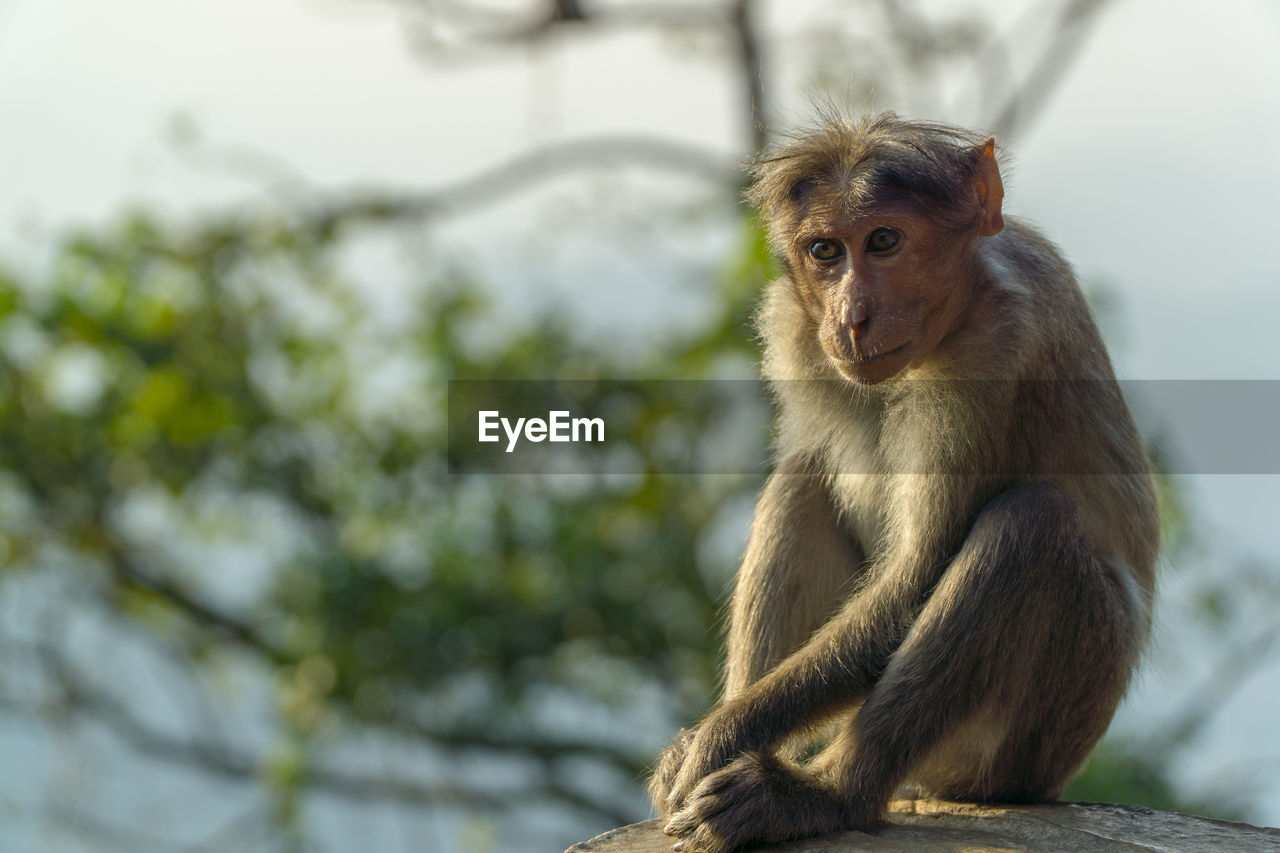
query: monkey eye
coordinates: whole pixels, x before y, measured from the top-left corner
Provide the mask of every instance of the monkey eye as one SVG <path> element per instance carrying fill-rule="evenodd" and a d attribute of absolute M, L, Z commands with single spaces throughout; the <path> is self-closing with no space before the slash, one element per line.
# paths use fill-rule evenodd
<path fill-rule="evenodd" d="M 882 227 L 872 231 L 868 237 L 865 250 L 872 253 L 882 253 L 890 250 L 897 245 L 900 239 L 899 233 L 891 229 Z"/>
<path fill-rule="evenodd" d="M 826 263 L 833 261 L 844 255 L 844 247 L 838 240 L 820 239 L 812 242 L 809 246 L 809 253 L 816 260 Z"/>

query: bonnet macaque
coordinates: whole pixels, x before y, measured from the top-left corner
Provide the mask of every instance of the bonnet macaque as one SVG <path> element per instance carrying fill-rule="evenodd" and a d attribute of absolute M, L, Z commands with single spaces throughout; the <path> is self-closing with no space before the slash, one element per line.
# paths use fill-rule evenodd
<path fill-rule="evenodd" d="M 912 122 L 887 114 L 856 121 L 832 120 L 757 160 L 749 198 L 760 210 L 787 273 L 770 285 L 757 323 L 765 344 L 764 371 L 778 402 L 777 464 L 760 497 L 732 600 L 723 698 L 695 728 L 681 733 L 656 764 L 649 790 L 677 850 L 722 853 L 751 844 L 875 826 L 898 789 L 964 801 L 1031 802 L 1055 798 L 1105 731 L 1137 663 L 1150 625 L 1158 533 L 1156 502 L 1147 462 L 1093 319 L 1069 266 L 1051 244 L 1030 226 L 1002 216 L 1003 188 L 993 140 L 944 125 Z M 834 732 L 807 762 L 805 745 L 823 730 Z"/>

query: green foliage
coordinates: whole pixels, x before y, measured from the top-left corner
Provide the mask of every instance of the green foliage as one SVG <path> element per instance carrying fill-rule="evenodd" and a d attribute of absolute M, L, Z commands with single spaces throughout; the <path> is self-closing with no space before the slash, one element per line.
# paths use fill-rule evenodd
<path fill-rule="evenodd" d="M 106 585 L 112 606 L 202 654 L 229 643 L 252 648 L 276 669 L 281 723 L 304 737 L 321 729 L 333 713 L 453 743 L 505 731 L 517 746 L 526 732 L 520 713 L 538 691 L 558 687 L 607 705 L 627 701 L 636 681 L 677 686 L 693 706 L 704 701 L 715 670 L 717 600 L 730 565 L 699 565 L 700 542 L 727 501 L 756 487 L 754 479 L 665 477 L 645 442 L 628 448 L 648 474 L 584 482 L 449 474 L 446 465 L 445 382 L 450 378 L 549 378 L 588 364 L 601 375 L 696 376 L 751 345 L 743 327 L 765 268 L 758 230 L 749 230 L 750 251 L 725 274 L 726 310 L 713 329 L 642 365 L 611 362 L 609 353 L 584 349 L 562 319 L 501 326 L 501 346 L 477 346 L 475 330 L 503 322 L 471 280 L 430 270 L 419 297 L 389 330 L 363 304 L 360 286 L 343 278 L 338 230 L 278 219 L 222 221 L 183 231 L 139 215 L 104 235 L 70 240 L 41 282 L 2 281 L 0 464 L 10 499 L 33 519 L 3 518 L 9 569 L 42 570 L 54 548 Z M 253 600 L 232 610 L 213 604 L 228 594 L 217 578 L 228 545 L 260 567 Z M 626 404 L 641 414 L 643 436 L 673 428 L 657 386 L 638 386 Z M 288 787 L 304 780 L 306 761 L 288 749 L 263 771 L 274 785 Z M 138 523 L 138 505 L 152 506 L 159 523 Z M 627 767 L 637 771 L 648 755 L 632 752 Z"/>

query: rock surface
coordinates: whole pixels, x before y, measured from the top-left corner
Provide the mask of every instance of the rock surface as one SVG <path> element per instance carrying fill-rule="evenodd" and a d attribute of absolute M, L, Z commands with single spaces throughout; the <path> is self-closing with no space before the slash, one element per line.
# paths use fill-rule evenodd
<path fill-rule="evenodd" d="M 888 825 L 873 835 L 851 832 L 763 848 L 773 853 L 853 853 L 857 851 L 912 851 L 916 853 L 1003 853 L 1007 851 L 1059 851 L 1073 853 L 1198 853 L 1202 851 L 1280 852 L 1280 830 L 1153 810 L 1135 806 L 1099 804 L 1057 804 L 1026 806 L 978 805 L 928 800 L 897 800 L 891 804 Z M 589 841 L 574 845 L 567 853 L 669 853 L 674 840 L 661 833 L 661 821 L 651 820 L 609 831 Z"/>

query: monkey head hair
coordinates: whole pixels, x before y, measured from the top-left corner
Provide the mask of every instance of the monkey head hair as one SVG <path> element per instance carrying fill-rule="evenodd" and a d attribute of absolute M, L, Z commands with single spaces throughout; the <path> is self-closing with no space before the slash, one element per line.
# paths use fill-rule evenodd
<path fill-rule="evenodd" d="M 851 218 L 891 204 L 910 204 L 922 210 L 946 230 L 962 230 L 973 221 L 969 214 L 974 209 L 974 189 L 988 137 L 941 123 L 905 120 L 890 112 L 850 120 L 827 113 L 809 130 L 792 135 L 788 142 L 764 152 L 746 166 L 753 182 L 744 196 L 759 209 L 776 249 L 781 251 L 780 236 L 792 232 L 813 208 L 837 206 L 842 215 Z"/>

